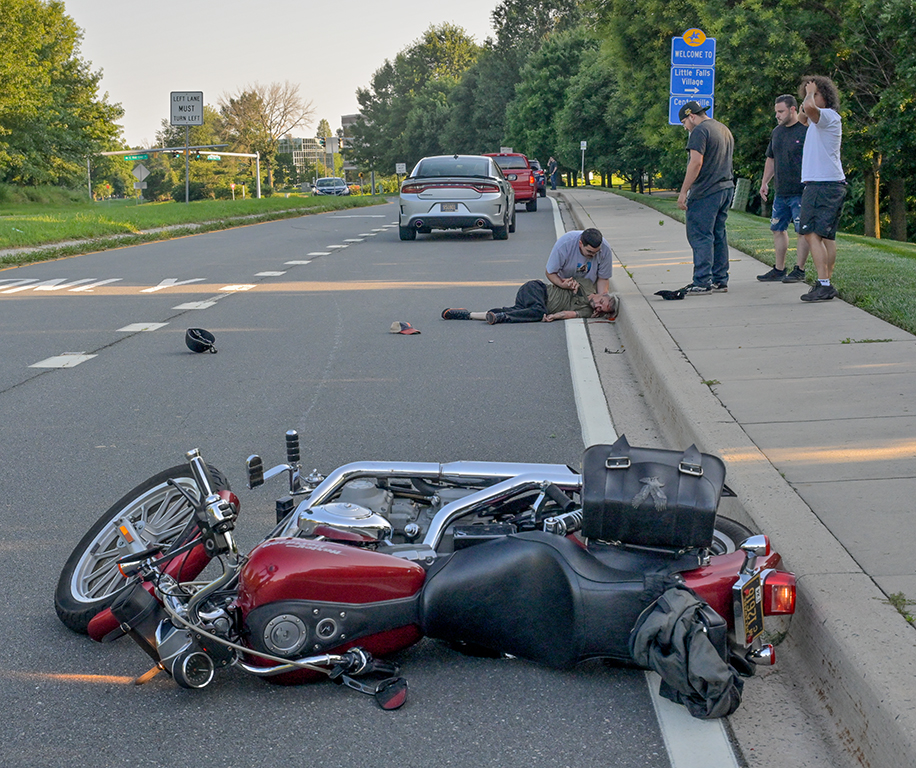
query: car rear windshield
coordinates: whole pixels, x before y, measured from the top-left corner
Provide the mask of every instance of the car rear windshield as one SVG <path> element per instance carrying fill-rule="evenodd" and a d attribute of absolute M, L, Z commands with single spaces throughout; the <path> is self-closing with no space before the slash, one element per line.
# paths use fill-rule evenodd
<path fill-rule="evenodd" d="M 470 176 L 481 177 L 490 177 L 488 160 L 481 158 L 435 158 L 421 161 L 414 176 L 423 178 L 436 177 Z"/>
<path fill-rule="evenodd" d="M 495 162 L 503 169 L 527 169 L 528 165 L 524 156 L 502 156 L 494 158 Z"/>

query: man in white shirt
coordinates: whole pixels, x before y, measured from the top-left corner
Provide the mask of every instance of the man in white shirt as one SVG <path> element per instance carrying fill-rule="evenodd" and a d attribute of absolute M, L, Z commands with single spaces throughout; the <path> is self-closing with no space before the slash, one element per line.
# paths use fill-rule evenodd
<path fill-rule="evenodd" d="M 828 77 L 812 76 L 804 79 L 799 93 L 804 97 L 799 119 L 807 128 L 802 159 L 802 182 L 805 186 L 802 198 L 799 220 L 800 232 L 805 237 L 819 277 L 809 292 L 801 297 L 804 302 L 829 301 L 837 295 L 837 290 L 830 284 L 836 260 L 836 231 L 846 192 L 846 182 L 840 159 L 842 132 L 842 121 L 838 112 L 839 100 L 835 84 Z"/>

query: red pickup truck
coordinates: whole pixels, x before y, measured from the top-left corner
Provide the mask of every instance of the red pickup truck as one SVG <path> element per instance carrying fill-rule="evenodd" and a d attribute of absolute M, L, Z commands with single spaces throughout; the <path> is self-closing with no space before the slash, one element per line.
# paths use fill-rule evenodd
<path fill-rule="evenodd" d="M 484 153 L 485 156 L 492 157 L 514 189 L 516 203 L 525 203 L 526 211 L 534 213 L 537 209 L 537 184 L 534 171 L 532 169 L 526 156 L 519 153 Z"/>

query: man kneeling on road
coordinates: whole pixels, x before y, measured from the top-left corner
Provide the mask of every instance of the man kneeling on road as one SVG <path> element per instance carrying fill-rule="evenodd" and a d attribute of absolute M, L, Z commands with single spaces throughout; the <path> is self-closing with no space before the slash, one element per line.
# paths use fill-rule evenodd
<path fill-rule="evenodd" d="M 601 315 L 612 321 L 617 317 L 619 301 L 616 294 L 598 293 L 593 281 L 584 278 L 575 278 L 576 290 L 536 280 L 528 281 L 518 289 L 514 306 L 497 308 L 484 312 L 473 312 L 466 309 L 450 308 L 443 310 L 442 317 L 447 320 L 484 320 L 491 325 L 501 323 L 548 322 Z"/>

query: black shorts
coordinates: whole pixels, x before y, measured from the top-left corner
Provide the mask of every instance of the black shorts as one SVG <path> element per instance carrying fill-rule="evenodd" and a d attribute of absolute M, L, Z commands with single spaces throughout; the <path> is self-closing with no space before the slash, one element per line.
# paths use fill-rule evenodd
<path fill-rule="evenodd" d="M 847 190 L 845 182 L 807 182 L 802 197 L 799 218 L 799 233 L 803 235 L 812 233 L 829 240 L 835 240 L 839 220 Z"/>

